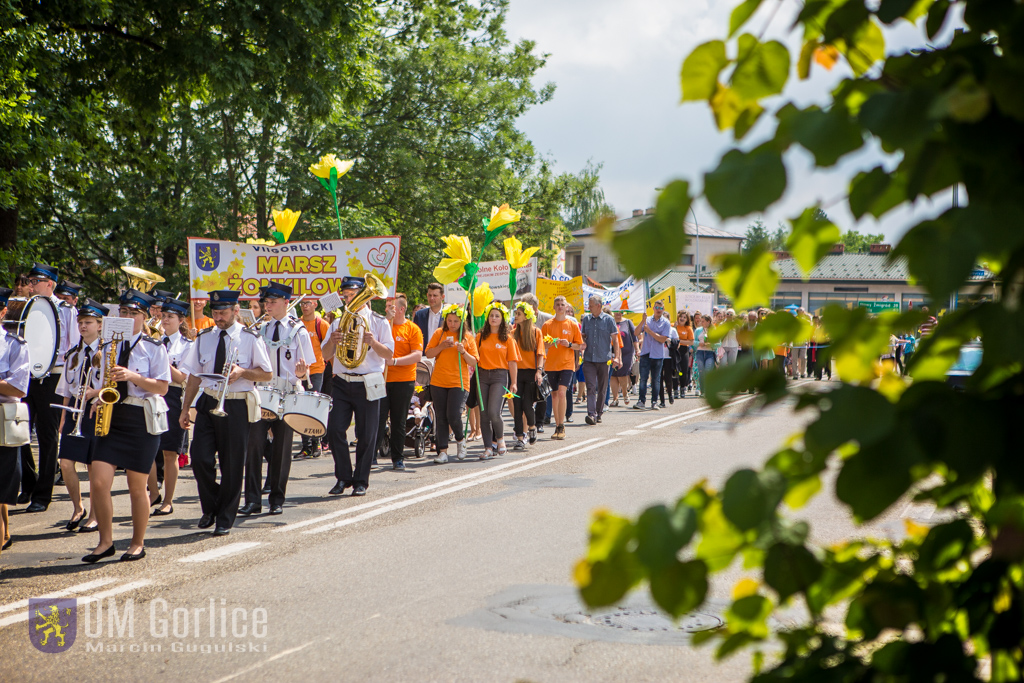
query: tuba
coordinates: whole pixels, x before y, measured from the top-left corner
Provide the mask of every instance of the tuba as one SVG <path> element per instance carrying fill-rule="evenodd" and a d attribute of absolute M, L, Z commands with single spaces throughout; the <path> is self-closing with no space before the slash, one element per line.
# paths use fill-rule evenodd
<path fill-rule="evenodd" d="M 360 328 L 364 326 L 363 320 L 355 311 L 373 298 L 386 298 L 388 294 L 387 288 L 381 280 L 372 273 L 365 273 L 366 284 L 356 295 L 350 303 L 345 306 L 338 322 L 337 330 L 345 333 L 344 341 L 337 348 L 336 357 L 343 366 L 350 369 L 358 367 L 363 361 L 367 353 L 368 347 L 362 340 L 362 332 Z"/>
<path fill-rule="evenodd" d="M 146 293 L 150 292 L 157 284 L 165 282 L 165 278 L 155 273 L 133 266 L 122 266 L 120 269 L 128 275 L 128 283 L 130 288 Z M 151 318 L 145 322 L 145 330 L 148 336 L 158 340 L 162 338 L 163 334 L 158 321 L 154 318 Z"/>

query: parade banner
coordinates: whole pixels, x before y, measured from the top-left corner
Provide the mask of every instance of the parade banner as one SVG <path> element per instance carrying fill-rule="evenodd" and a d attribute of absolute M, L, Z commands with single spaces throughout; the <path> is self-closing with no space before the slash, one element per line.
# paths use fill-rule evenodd
<path fill-rule="evenodd" d="M 697 312 L 704 314 L 711 314 L 713 307 L 713 294 L 709 293 L 693 292 L 684 292 L 679 294 L 677 298 L 678 304 L 678 310 L 684 310 L 690 313 Z"/>
<path fill-rule="evenodd" d="M 511 301 L 509 286 L 509 273 L 510 267 L 507 260 L 481 262 L 477 277 L 477 284 L 488 283 L 496 301 Z M 537 292 L 538 258 L 531 258 L 527 266 L 517 269 L 517 297 L 527 293 Z M 465 304 L 466 299 L 466 292 L 458 283 L 454 282 L 445 286 L 445 303 Z"/>
<path fill-rule="evenodd" d="M 256 299 L 260 288 L 271 280 L 292 286 L 295 298 L 305 295 L 319 297 L 338 290 L 343 277 L 348 275 L 361 277 L 370 272 L 376 274 L 385 284 L 390 292 L 394 292 L 397 279 L 401 236 L 385 236 L 341 240 L 297 241 L 276 245 L 254 244 L 190 237 L 188 243 L 190 294 L 191 298 L 207 298 L 210 291 L 225 289 L 240 291 L 242 299 Z"/>
<path fill-rule="evenodd" d="M 651 297 L 646 302 L 646 312 L 649 317 L 653 317 L 653 306 L 656 301 L 662 301 L 664 305 L 664 310 L 663 314 L 674 324 L 677 307 L 676 291 L 674 286 L 670 286 Z M 623 316 L 633 321 L 636 326 L 642 321 L 642 314 L 638 313 L 633 313 Z"/>
<path fill-rule="evenodd" d="M 537 280 L 537 294 L 541 311 L 554 314 L 553 304 L 556 296 L 564 296 L 570 305 L 574 307 L 577 317 L 583 315 L 586 311 L 584 307 L 582 277 L 576 277 L 566 281 L 558 281 L 541 278 Z"/>

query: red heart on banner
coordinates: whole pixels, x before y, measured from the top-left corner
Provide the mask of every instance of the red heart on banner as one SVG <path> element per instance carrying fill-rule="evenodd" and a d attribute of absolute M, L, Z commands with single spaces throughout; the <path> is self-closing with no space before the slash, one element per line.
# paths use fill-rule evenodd
<path fill-rule="evenodd" d="M 367 254 L 367 261 L 373 266 L 382 270 L 386 269 L 393 259 L 396 251 L 395 246 L 391 243 L 385 242 L 378 247 L 371 249 Z"/>

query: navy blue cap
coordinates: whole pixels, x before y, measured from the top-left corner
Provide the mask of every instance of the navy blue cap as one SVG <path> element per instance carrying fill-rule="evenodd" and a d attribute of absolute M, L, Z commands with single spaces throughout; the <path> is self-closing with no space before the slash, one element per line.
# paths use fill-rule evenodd
<path fill-rule="evenodd" d="M 8 303 L 9 298 L 14 292 L 14 290 L 9 288 L 4 287 L 0 287 L 0 307 L 6 307 Z"/>
<path fill-rule="evenodd" d="M 105 306 L 101 303 L 93 299 L 86 298 L 84 303 L 79 302 L 78 318 L 87 317 L 103 318 L 107 316 L 108 312 Z"/>
<path fill-rule="evenodd" d="M 166 298 L 161 302 L 162 308 L 162 312 L 168 312 L 178 314 L 179 316 L 186 317 L 189 315 L 189 302 L 177 300 L 173 298 Z"/>
<path fill-rule="evenodd" d="M 341 290 L 350 289 L 362 289 L 365 285 L 365 279 L 360 277 L 350 276 L 345 276 L 342 281 L 340 288 Z"/>
<path fill-rule="evenodd" d="M 287 300 L 291 299 L 293 290 L 292 286 L 272 281 L 270 281 L 268 285 L 261 287 L 259 291 L 261 298 L 283 298 Z"/>
<path fill-rule="evenodd" d="M 66 280 L 61 280 L 54 290 L 54 294 L 63 294 L 67 295 L 78 296 L 83 288 L 83 286 Z"/>
<path fill-rule="evenodd" d="M 231 290 L 217 290 L 209 293 L 211 305 L 211 310 L 218 310 L 232 307 L 238 304 L 238 300 L 240 296 L 240 292 Z"/>
<path fill-rule="evenodd" d="M 135 289 L 128 289 L 120 296 L 120 305 L 126 307 L 141 310 L 148 313 L 151 304 L 155 302 L 154 297 Z"/>
<path fill-rule="evenodd" d="M 59 272 L 57 268 L 48 264 L 36 262 L 28 273 L 29 277 L 35 276 L 38 277 L 44 277 L 55 282 L 59 279 Z"/>
<path fill-rule="evenodd" d="M 156 299 L 156 303 L 160 304 L 164 301 L 168 299 L 172 299 L 174 296 L 172 292 L 164 290 L 154 289 L 150 294 Z"/>

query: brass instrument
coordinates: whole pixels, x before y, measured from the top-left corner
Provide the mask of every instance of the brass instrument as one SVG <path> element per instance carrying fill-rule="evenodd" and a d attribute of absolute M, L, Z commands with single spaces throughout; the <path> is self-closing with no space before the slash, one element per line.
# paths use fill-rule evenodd
<path fill-rule="evenodd" d="M 223 370 L 226 374 L 223 375 L 222 385 L 217 406 L 209 411 L 212 415 L 224 418 L 227 414 L 224 408 L 224 404 L 228 388 L 231 369 L 236 363 L 238 355 L 238 350 L 237 346 L 233 346 L 225 362 Z"/>
<path fill-rule="evenodd" d="M 118 346 L 123 339 L 123 333 L 115 333 L 112 337 L 105 359 L 104 384 L 99 393 L 97 399 L 100 403 L 97 410 L 94 435 L 102 437 L 109 434 L 113 409 L 113 405 L 119 401 L 121 396 L 112 377 L 116 362 L 115 354 Z"/>
<path fill-rule="evenodd" d="M 122 266 L 121 270 L 125 272 L 128 276 L 128 283 L 130 288 L 146 293 L 152 290 L 157 284 L 165 282 L 165 278 L 155 273 L 139 268 L 132 266 Z M 149 337 L 159 340 L 164 336 L 158 321 L 155 324 L 156 317 L 151 317 L 145 324 L 145 331 Z"/>
<path fill-rule="evenodd" d="M 358 367 L 364 360 L 369 347 L 363 342 L 361 329 L 364 325 L 362 319 L 355 311 L 373 298 L 386 298 L 388 294 L 386 286 L 377 276 L 371 273 L 365 273 L 366 284 L 344 308 L 338 322 L 337 330 L 345 333 L 344 341 L 337 346 L 336 357 L 343 366 L 350 369 Z"/>
<path fill-rule="evenodd" d="M 70 436 L 82 437 L 81 426 L 82 417 L 85 411 L 84 396 L 92 380 L 93 368 L 90 368 L 87 372 L 86 377 L 79 390 L 76 400 L 77 414 L 75 420 L 75 426 Z"/>

